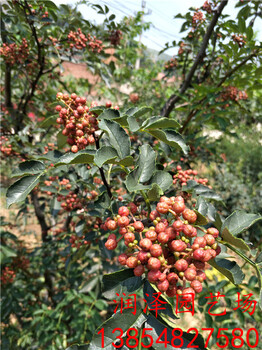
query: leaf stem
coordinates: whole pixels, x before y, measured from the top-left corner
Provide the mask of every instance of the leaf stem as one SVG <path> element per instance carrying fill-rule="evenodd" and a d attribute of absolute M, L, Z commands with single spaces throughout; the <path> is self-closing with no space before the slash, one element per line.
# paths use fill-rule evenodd
<path fill-rule="evenodd" d="M 148 212 L 147 218 L 149 219 L 149 216 L 151 212 L 151 208 L 150 203 L 144 191 L 141 190 L 141 193 L 144 199 L 147 206 Z"/>
<path fill-rule="evenodd" d="M 223 244 L 229 248 L 233 251 L 239 256 L 252 266 L 255 268 L 257 267 L 255 262 L 254 262 L 245 255 L 228 243 L 222 240 L 218 240 L 218 242 Z"/>

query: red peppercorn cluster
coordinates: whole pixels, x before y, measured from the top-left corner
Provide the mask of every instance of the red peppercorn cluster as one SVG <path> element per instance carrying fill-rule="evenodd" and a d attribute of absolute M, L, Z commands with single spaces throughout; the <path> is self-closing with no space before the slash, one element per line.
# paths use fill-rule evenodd
<path fill-rule="evenodd" d="M 207 185 L 208 181 L 208 179 L 206 178 L 197 178 L 198 172 L 197 170 L 190 169 L 186 170 L 182 170 L 182 168 L 179 164 L 176 168 L 178 172 L 176 173 L 178 174 L 173 175 L 173 184 L 179 184 L 182 186 L 183 186 L 187 185 L 187 181 L 189 180 L 193 180 L 199 183 L 200 184 Z"/>
<path fill-rule="evenodd" d="M 208 13 L 209 14 L 213 13 L 212 12 L 212 8 L 211 4 L 207 1 L 205 1 L 202 7 L 202 9 Z"/>
<path fill-rule="evenodd" d="M 87 37 L 83 34 L 81 29 L 79 27 L 76 32 L 72 31 L 68 34 L 68 40 L 70 44 L 70 48 L 74 48 L 78 50 L 82 50 L 86 48 L 87 47 L 93 52 L 95 52 L 100 53 L 103 49 L 103 45 L 101 40 L 96 39 L 96 36 L 92 37 L 89 33 Z"/>
<path fill-rule="evenodd" d="M 80 237 L 76 236 L 77 235 L 72 235 L 70 239 L 69 240 L 70 243 L 72 248 L 76 247 L 78 249 L 83 245 L 89 245 L 92 243 L 89 241 L 85 240 L 85 236 L 84 235 Z"/>
<path fill-rule="evenodd" d="M 192 19 L 192 27 L 194 30 L 197 26 L 205 21 L 203 13 L 197 9 L 197 11 L 195 11 L 193 16 Z"/>
<path fill-rule="evenodd" d="M 0 149 L 3 154 L 7 156 L 9 156 L 12 152 L 12 145 L 8 143 L 8 138 L 4 136 L 1 136 L 0 143 L 0 147 L 1 145 Z"/>
<path fill-rule="evenodd" d="M 16 270 L 19 269 L 24 270 L 28 269 L 28 268 L 30 264 L 30 263 L 29 259 L 23 256 L 18 256 L 14 258 L 13 259 L 12 265 Z"/>
<path fill-rule="evenodd" d="M 105 245 L 108 250 L 114 250 L 117 246 L 119 241 L 123 239 L 127 248 L 126 251 L 118 256 L 118 260 L 121 265 L 133 268 L 135 276 L 140 276 L 145 273 L 150 283 L 155 283 L 160 292 L 164 292 L 171 297 L 176 294 L 199 293 L 202 291 L 202 283 L 206 277 L 204 272 L 207 262 L 218 255 L 221 250 L 216 241 L 219 231 L 215 228 L 201 229 L 205 234 L 199 237 L 197 229 L 194 225 L 197 219 L 197 214 L 192 210 L 186 207 L 184 199 L 180 196 L 170 198 L 163 196 L 157 204 L 156 209 L 151 212 L 147 221 L 137 221 L 134 215 L 136 212 L 137 208 L 131 212 L 132 209 L 125 206 L 119 207 L 118 214 L 115 218 L 107 218 L 102 227 L 111 231 L 118 230 L 120 237 L 118 240 L 115 233 L 111 233 L 106 241 Z M 190 287 L 187 287 L 187 283 L 190 283 Z"/>
<path fill-rule="evenodd" d="M 233 86 L 227 86 L 221 94 L 220 96 L 223 101 L 232 100 L 232 101 L 245 100 L 248 98 L 246 91 L 242 91 L 237 88 Z"/>
<path fill-rule="evenodd" d="M 179 46 L 180 46 L 178 51 L 178 55 L 182 55 L 184 52 L 184 50 L 185 52 L 184 47 L 187 45 L 182 41 Z"/>
<path fill-rule="evenodd" d="M 64 126 L 62 133 L 63 135 L 67 136 L 67 142 L 71 147 L 71 151 L 75 153 L 80 149 L 84 149 L 87 145 L 96 143 L 93 134 L 98 128 L 98 124 L 97 117 L 95 113 L 89 112 L 89 108 L 86 104 L 86 98 L 78 96 L 75 93 L 71 94 L 70 98 L 68 94 L 58 93 L 56 98 L 66 106 L 56 105 L 56 111 L 59 112 L 59 118 L 57 118 L 57 123 Z M 91 107 L 95 106 L 94 102 Z"/>
<path fill-rule="evenodd" d="M 14 280 L 16 276 L 15 271 L 10 268 L 6 266 L 2 271 L 1 276 L 1 282 L 4 284 L 2 285 L 13 283 Z"/>
<path fill-rule="evenodd" d="M 23 37 L 22 42 L 19 46 L 15 43 L 7 44 L 9 43 L 3 43 L 2 47 L 0 47 L 0 55 L 4 57 L 5 62 L 11 65 L 19 64 L 23 64 L 24 62 L 27 58 L 29 54 L 29 49 L 27 40 Z"/>
<path fill-rule="evenodd" d="M 118 46 L 120 43 L 121 38 L 122 40 L 122 31 L 120 30 L 112 30 L 110 33 L 109 40 L 111 44 L 111 45 L 116 46 Z"/>
<path fill-rule="evenodd" d="M 176 58 L 171 58 L 170 60 L 165 63 L 165 69 L 171 69 L 175 67 L 177 67 L 178 63 Z"/>
<path fill-rule="evenodd" d="M 139 101 L 139 97 L 138 93 L 131 93 L 129 96 L 130 101 L 133 103 L 135 103 Z"/>
<path fill-rule="evenodd" d="M 233 34 L 232 37 L 233 41 L 238 44 L 239 48 L 243 47 L 246 43 L 245 39 L 247 39 L 242 35 L 237 35 Z"/>

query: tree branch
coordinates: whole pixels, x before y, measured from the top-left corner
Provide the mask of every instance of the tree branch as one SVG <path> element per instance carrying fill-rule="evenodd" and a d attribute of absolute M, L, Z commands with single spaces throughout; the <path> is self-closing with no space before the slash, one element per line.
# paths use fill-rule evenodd
<path fill-rule="evenodd" d="M 256 50 L 248 56 L 242 61 L 232 69 L 225 74 L 225 75 L 219 82 L 216 86 L 217 87 L 221 87 L 226 80 L 230 77 L 240 68 L 247 62 L 258 54 L 259 50 Z M 198 110 L 195 109 L 195 110 L 190 111 L 190 112 L 187 117 L 180 130 L 180 133 L 183 133 L 189 123 L 196 114 Z M 198 103 L 198 105 L 202 103 L 206 100 L 206 97 L 203 97 Z"/>
<path fill-rule="evenodd" d="M 35 212 L 36 216 L 41 227 L 41 229 L 42 241 L 45 242 L 47 241 L 48 233 L 49 228 L 46 222 L 45 216 L 40 206 L 40 204 L 38 200 L 38 197 L 36 192 L 32 191 L 31 193 L 31 197 Z"/>
<path fill-rule="evenodd" d="M 218 8 L 215 12 L 213 17 L 209 25 L 205 34 L 199 51 L 194 62 L 179 91 L 179 96 L 174 94 L 169 99 L 165 104 L 161 112 L 161 116 L 166 117 L 168 117 L 171 112 L 173 109 L 177 101 L 181 100 L 181 95 L 187 90 L 190 85 L 192 79 L 197 68 L 203 59 L 204 58 L 206 49 L 210 38 L 213 32 L 214 28 L 217 23 L 218 19 L 221 15 L 222 11 L 227 4 L 229 0 L 225 0 L 220 3 L 220 4 Z"/>
<path fill-rule="evenodd" d="M 6 66 L 5 75 L 5 107 L 10 108 L 12 108 L 13 107 L 11 99 L 11 66 L 8 62 L 4 65 Z M 7 38 L 5 24 L 1 16 L 1 38 L 3 43 L 7 43 Z M 2 12 L 2 6 L 0 6 L 0 12 Z"/>
<path fill-rule="evenodd" d="M 101 168 L 99 167 L 100 174 L 103 182 L 106 187 L 108 195 L 109 195 L 109 196 L 111 200 L 113 196 L 111 190 L 111 189 L 106 179 L 103 168 L 101 166 Z M 100 148 L 99 144 L 99 140 L 95 135 L 94 133 L 93 135 L 95 139 L 96 149 L 98 150 Z"/>

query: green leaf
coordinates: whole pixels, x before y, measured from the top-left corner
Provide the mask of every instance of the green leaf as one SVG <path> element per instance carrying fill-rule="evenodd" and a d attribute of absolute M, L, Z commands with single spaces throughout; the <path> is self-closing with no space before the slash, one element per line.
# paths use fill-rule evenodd
<path fill-rule="evenodd" d="M 150 145 L 147 144 L 142 146 L 139 149 L 140 154 L 137 168 L 134 170 L 136 178 L 138 183 L 143 183 L 149 181 L 153 174 L 155 170 L 156 155 L 154 151 Z"/>
<path fill-rule="evenodd" d="M 197 211 L 204 216 L 206 216 L 211 222 L 215 222 L 216 220 L 216 210 L 214 206 L 210 203 L 207 202 L 203 197 L 199 196 L 198 195 L 196 206 Z"/>
<path fill-rule="evenodd" d="M 122 293 L 130 293 L 140 288 L 143 282 L 141 277 L 134 276 L 133 269 L 125 269 L 127 270 L 122 270 L 109 274 L 104 275 L 102 280 L 103 284 L 103 296 L 107 298 L 108 299 L 112 299 L 117 298 L 116 293 L 117 293 L 121 296 Z"/>
<path fill-rule="evenodd" d="M 103 164 L 113 162 L 118 156 L 117 152 L 113 147 L 109 146 L 104 146 L 97 150 L 97 151 L 94 158 L 94 162 L 98 167 L 102 167 Z"/>
<path fill-rule="evenodd" d="M 145 130 L 148 132 L 153 136 L 158 139 L 162 141 L 170 146 L 177 148 L 182 150 L 184 154 L 187 154 L 189 149 L 189 148 L 186 144 L 182 136 L 177 132 L 173 130 Z"/>
<path fill-rule="evenodd" d="M 105 120 L 100 121 L 99 126 L 100 129 L 105 131 L 108 135 L 110 144 L 117 152 L 120 159 L 122 159 L 130 155 L 130 141 L 129 137 L 123 128 L 117 123 L 116 122 L 104 119 Z"/>
<path fill-rule="evenodd" d="M 30 161 L 26 161 L 19 164 L 17 169 L 15 169 L 11 176 L 12 177 L 17 177 L 27 175 L 31 175 L 40 173 L 44 171 L 45 169 L 45 164 L 40 161 L 32 160 L 28 160 Z"/>
<path fill-rule="evenodd" d="M 196 181 L 192 180 L 188 180 L 186 186 L 183 186 L 183 191 L 190 193 L 194 193 L 197 195 L 199 195 L 204 198 L 211 199 L 218 201 L 222 201 L 222 198 L 211 189 L 208 187 L 201 184 L 198 184 Z"/>
<path fill-rule="evenodd" d="M 39 180 L 42 174 L 38 175 L 28 176 L 23 177 L 17 181 L 8 188 L 6 196 L 7 200 L 7 207 L 9 208 L 12 204 L 23 201 L 32 190 L 39 182 Z"/>
<path fill-rule="evenodd" d="M 127 156 L 127 157 L 119 161 L 117 161 L 117 164 L 121 165 L 125 167 L 131 166 L 134 165 L 134 160 L 132 156 Z"/>
<path fill-rule="evenodd" d="M 56 166 L 58 166 L 66 164 L 88 164 L 93 163 L 94 157 L 94 156 L 96 152 L 95 150 L 81 150 L 76 153 L 69 152 L 60 157 L 55 165 Z"/>
<path fill-rule="evenodd" d="M 234 211 L 230 216 L 226 218 L 222 226 L 222 232 L 226 227 L 230 232 L 234 236 L 246 230 L 255 223 L 261 220 L 262 220 L 262 216 L 255 214 L 249 214 L 243 211 Z"/>
<path fill-rule="evenodd" d="M 133 107 L 127 110 L 124 114 L 129 115 L 127 116 L 131 116 L 135 118 L 140 117 L 149 112 L 152 112 L 153 109 L 150 107 L 144 106 L 142 107 Z"/>
<path fill-rule="evenodd" d="M 99 349 L 109 350 L 113 349 L 112 343 L 116 342 L 116 334 L 112 333 L 115 328 L 120 328 L 123 332 L 123 338 L 129 328 L 135 327 L 140 328 L 146 320 L 146 315 L 142 311 L 141 307 L 138 304 L 136 307 L 136 311 L 135 315 L 131 312 L 135 310 L 125 309 L 120 314 L 120 310 L 118 311 L 98 328 L 95 332 L 95 334 L 89 346 L 88 350 L 101 350 Z M 102 349 L 101 343 L 101 335 L 97 333 L 99 332 L 101 328 L 104 328 L 104 346 Z"/>
<path fill-rule="evenodd" d="M 147 196 L 150 202 L 151 201 L 158 201 L 163 193 L 162 189 L 160 188 L 158 184 L 154 183 L 152 186 L 152 188 L 147 191 Z"/>
<path fill-rule="evenodd" d="M 39 127 L 42 128 L 47 128 L 51 126 L 52 125 L 56 125 L 56 121 L 57 117 L 56 115 L 53 115 L 45 119 L 40 123 Z"/>
<path fill-rule="evenodd" d="M 192 333 L 183 332 L 182 336 L 183 342 L 182 346 L 178 345 L 181 344 L 181 340 L 177 338 L 173 340 L 173 342 L 174 346 L 170 344 L 173 338 L 172 330 L 174 330 L 168 326 L 164 323 L 161 322 L 151 314 L 150 314 L 145 324 L 145 328 L 152 328 L 151 332 L 147 332 L 153 337 L 154 342 L 153 342 L 155 350 L 161 350 L 165 349 L 170 350 L 174 350 L 174 347 L 178 349 L 182 349 L 189 350 L 197 348 L 187 347 L 191 341 L 196 335 Z M 202 336 L 198 335 L 193 343 L 199 350 L 207 350 L 204 345 L 204 340 Z M 155 341 L 160 338 L 161 333 L 166 329 L 167 338 L 166 339 L 168 343 L 165 345 Z M 164 334 L 160 339 L 163 341 L 165 340 Z M 181 329 L 180 324 L 176 327 Z"/>
<path fill-rule="evenodd" d="M 245 251 L 250 250 L 250 248 L 249 246 L 243 239 L 235 237 L 227 228 L 224 228 L 221 234 L 223 241 L 227 242 L 240 249 L 245 250 Z"/>
<path fill-rule="evenodd" d="M 109 108 L 110 109 L 104 109 L 102 113 L 99 115 L 99 119 L 106 119 L 111 120 L 120 118 L 120 114 L 118 110 Z"/>
<path fill-rule="evenodd" d="M 218 257 L 214 259 L 211 259 L 208 263 L 212 266 L 229 279 L 229 281 L 235 284 L 240 284 L 243 280 L 245 276 L 238 264 L 234 261 L 230 261 L 226 259 L 221 259 Z"/>
<path fill-rule="evenodd" d="M 8 258 L 17 256 L 16 252 L 12 249 L 8 247 L 1 244 L 0 245 L 0 263 L 1 265 L 5 263 L 5 262 Z"/>
<path fill-rule="evenodd" d="M 62 132 L 63 131 L 59 131 L 59 133 L 57 135 L 57 143 L 58 149 L 60 149 L 64 147 L 67 143 L 67 136 L 63 135 Z"/>
<path fill-rule="evenodd" d="M 131 132 L 137 132 L 140 128 L 140 126 L 135 117 L 131 116 L 130 115 L 127 119 L 128 125 Z"/>
<path fill-rule="evenodd" d="M 179 317 L 174 313 L 174 309 L 173 306 L 165 296 L 164 294 L 158 295 L 159 291 L 156 287 L 156 286 L 152 284 L 147 281 L 145 281 L 143 289 L 144 297 L 147 302 L 148 308 L 149 309 L 153 309 L 154 303 L 155 305 L 156 298 L 156 296 L 160 304 L 162 305 L 159 307 L 163 309 L 157 311 L 157 313 L 160 317 L 163 313 L 174 319 L 178 319 Z"/>
<path fill-rule="evenodd" d="M 196 210 L 193 211 L 197 214 L 197 219 L 195 223 L 196 225 L 200 225 L 203 226 L 207 224 L 208 222 L 208 221 L 205 216 L 204 216 L 199 212 Z"/>
<path fill-rule="evenodd" d="M 156 183 L 162 190 L 164 192 L 171 188 L 173 185 L 173 181 L 172 177 L 168 172 L 160 170 L 156 171 L 150 180 L 151 185 L 152 184 Z"/>
<path fill-rule="evenodd" d="M 95 106 L 97 107 L 93 107 L 89 109 L 90 112 L 94 112 L 95 113 L 99 116 L 106 108 L 105 106 Z"/>
<path fill-rule="evenodd" d="M 154 116 L 154 117 L 149 118 L 142 124 L 142 128 L 146 130 L 147 129 L 153 130 L 154 129 L 165 129 L 172 128 L 177 129 L 175 128 L 180 128 L 180 124 L 174 119 L 170 118 L 162 118 L 158 116 Z"/>

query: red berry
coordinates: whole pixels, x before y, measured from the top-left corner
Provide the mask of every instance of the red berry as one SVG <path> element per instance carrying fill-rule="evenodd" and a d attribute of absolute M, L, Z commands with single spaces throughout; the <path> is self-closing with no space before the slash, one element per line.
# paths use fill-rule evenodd
<path fill-rule="evenodd" d="M 157 239 L 159 243 L 164 244 L 168 242 L 170 237 L 168 233 L 166 232 L 161 232 L 157 235 Z"/>
<path fill-rule="evenodd" d="M 194 292 L 193 288 L 192 288 L 188 287 L 190 288 L 185 288 L 182 292 L 184 302 L 185 301 L 192 301 L 193 298 L 195 294 L 195 290 Z"/>
<path fill-rule="evenodd" d="M 153 257 L 158 257 L 162 255 L 163 251 L 162 252 L 162 247 L 158 244 L 153 244 L 150 249 L 150 252 Z"/>
<path fill-rule="evenodd" d="M 141 221 L 137 221 L 133 223 L 133 227 L 135 228 L 135 231 L 140 232 L 142 232 L 144 230 L 144 226 L 142 222 Z"/>
<path fill-rule="evenodd" d="M 158 203 L 156 208 L 159 213 L 164 214 L 168 213 L 170 207 L 167 203 L 163 202 L 162 203 L 160 202 Z"/>
<path fill-rule="evenodd" d="M 201 292 L 203 288 L 201 282 L 197 280 L 193 280 L 195 281 L 192 281 L 190 285 L 191 287 L 192 288 L 193 288 L 196 293 L 200 293 Z"/>
<path fill-rule="evenodd" d="M 193 258 L 196 260 L 204 261 L 205 255 L 205 251 L 203 249 L 199 248 L 195 250 L 194 250 L 193 254 Z"/>
<path fill-rule="evenodd" d="M 204 248 L 205 247 L 207 243 L 205 238 L 203 237 L 196 237 L 194 241 L 194 244 L 198 244 L 200 248 Z"/>
<path fill-rule="evenodd" d="M 184 210 L 182 214 L 183 218 L 186 220 L 190 223 L 195 223 L 195 222 L 197 219 L 197 214 L 192 210 L 187 208 L 187 209 Z"/>
<path fill-rule="evenodd" d="M 174 267 L 175 267 L 177 271 L 181 272 L 185 271 L 188 267 L 188 264 L 186 260 L 184 259 L 179 259 L 179 261 L 178 259 L 174 265 Z"/>
<path fill-rule="evenodd" d="M 119 217 L 117 222 L 120 227 L 124 227 L 128 226 L 130 221 L 128 217 L 126 216 L 122 216 L 120 217 Z"/>
<path fill-rule="evenodd" d="M 161 262 L 156 258 L 154 257 L 150 257 L 148 261 L 148 262 L 147 266 L 149 270 L 159 270 L 161 266 Z"/>
<path fill-rule="evenodd" d="M 193 281 L 195 278 L 197 274 L 196 269 L 192 268 L 189 267 L 189 268 L 184 271 L 184 275 L 187 280 L 189 281 Z"/>
<path fill-rule="evenodd" d="M 152 241 L 150 239 L 146 238 L 145 238 L 141 240 L 140 239 L 139 245 L 142 249 L 146 251 L 150 250 L 150 249 L 152 245 Z"/>
<path fill-rule="evenodd" d="M 172 251 L 180 252 L 184 251 L 187 247 L 187 244 L 181 240 L 173 240 L 170 245 Z"/>
<path fill-rule="evenodd" d="M 150 270 L 147 275 L 147 278 L 150 283 L 155 283 L 158 279 L 158 278 L 161 274 L 162 273 L 158 270 Z"/>
<path fill-rule="evenodd" d="M 113 220 L 108 220 L 106 223 L 106 227 L 111 231 L 115 230 L 117 227 L 117 222 Z"/>
<path fill-rule="evenodd" d="M 167 279 L 171 285 L 176 285 L 178 280 L 178 275 L 176 273 L 172 272 L 167 275 Z"/>
<path fill-rule="evenodd" d="M 115 239 L 108 239 L 106 243 L 105 242 L 105 247 L 109 250 L 113 250 L 117 247 L 117 243 Z"/>
<path fill-rule="evenodd" d="M 143 251 L 139 251 L 138 256 L 137 254 L 137 258 L 141 263 L 142 264 L 147 264 L 148 260 L 150 256 L 151 255 L 147 252 Z"/>
<path fill-rule="evenodd" d="M 165 230 L 167 226 L 165 223 L 161 222 L 157 223 L 157 224 L 155 228 L 155 231 L 158 233 L 165 231 Z"/>
<path fill-rule="evenodd" d="M 74 144 L 71 148 L 71 152 L 75 153 L 78 152 L 78 147 L 75 145 Z"/>
<path fill-rule="evenodd" d="M 180 200 L 179 201 L 175 201 L 175 202 L 172 207 L 172 208 L 177 214 L 181 214 L 185 209 L 186 207 L 184 201 Z"/>
<path fill-rule="evenodd" d="M 126 242 L 131 243 L 135 240 L 135 236 L 134 233 L 130 232 L 127 232 L 124 236 L 124 238 Z"/>
<path fill-rule="evenodd" d="M 213 235 L 209 234 L 205 234 L 203 237 L 206 241 L 206 243 L 210 246 L 212 246 L 215 242 L 215 237 Z"/>
<path fill-rule="evenodd" d="M 158 238 L 158 237 L 157 233 L 153 230 L 149 230 L 145 233 L 145 237 L 149 239 L 153 242 Z"/>
<path fill-rule="evenodd" d="M 118 262 L 122 265 L 126 265 L 126 261 L 128 257 L 127 255 L 123 253 L 124 254 L 120 254 L 118 258 Z"/>
<path fill-rule="evenodd" d="M 135 268 L 138 264 L 138 259 L 136 257 L 130 256 L 126 261 L 126 265 L 130 268 Z"/>
<path fill-rule="evenodd" d="M 167 296 L 171 297 L 172 298 L 173 296 L 174 298 L 177 292 L 177 288 L 175 286 L 173 287 L 172 288 L 167 290 L 166 292 Z"/>
<path fill-rule="evenodd" d="M 165 281 L 159 282 L 158 281 L 157 286 L 159 290 L 159 291 L 164 292 L 166 292 L 168 290 L 169 286 L 169 282 L 167 280 L 163 280 Z"/>
<path fill-rule="evenodd" d="M 182 221 L 180 220 L 176 220 L 172 225 L 175 230 L 178 231 L 182 231 L 184 225 Z"/>
<path fill-rule="evenodd" d="M 128 216 L 130 213 L 129 209 L 125 206 L 123 206 L 118 209 L 118 214 L 122 216 Z"/>
<path fill-rule="evenodd" d="M 216 228 L 212 227 L 213 228 L 208 228 L 207 231 L 207 233 L 213 235 L 216 239 L 219 235 L 219 232 Z"/>
<path fill-rule="evenodd" d="M 134 275 L 139 277 L 140 276 L 144 273 L 145 269 L 143 265 L 139 265 L 135 267 L 134 271 Z"/>

